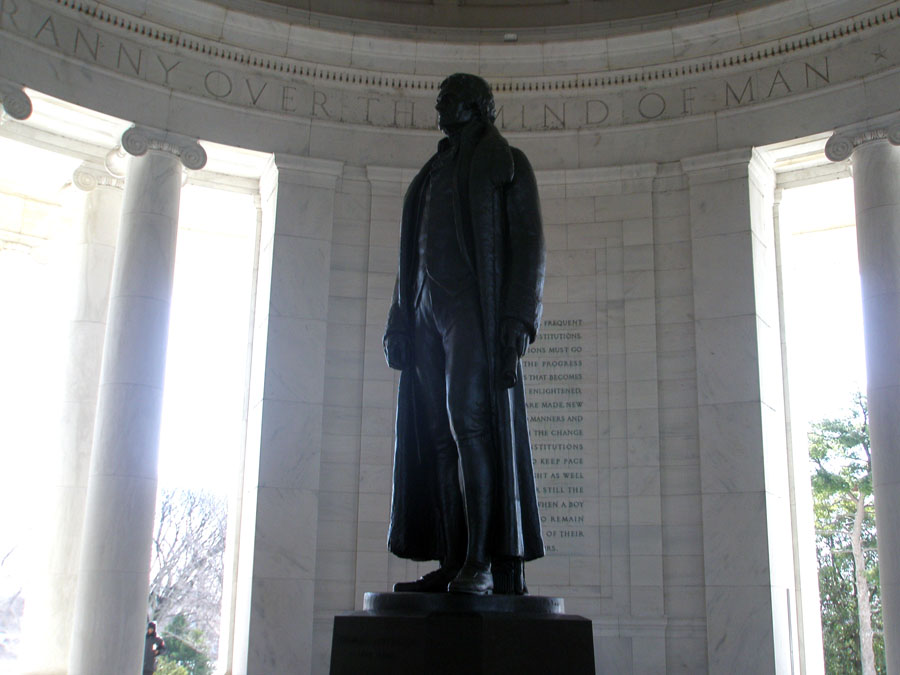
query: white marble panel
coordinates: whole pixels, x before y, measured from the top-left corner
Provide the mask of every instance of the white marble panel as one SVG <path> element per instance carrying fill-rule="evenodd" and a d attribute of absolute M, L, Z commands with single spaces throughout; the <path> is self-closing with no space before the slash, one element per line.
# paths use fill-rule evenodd
<path fill-rule="evenodd" d="M 644 325 L 656 323 L 655 313 L 656 303 L 651 299 L 635 299 L 633 300 L 626 300 L 624 304 L 625 312 L 624 322 L 626 326 Z"/>
<path fill-rule="evenodd" d="M 688 59 L 697 57 L 705 54 L 735 49 L 741 46 L 741 37 L 738 14 L 716 18 L 697 23 L 674 26 L 671 30 L 673 38 L 673 54 L 676 59 Z"/>
<path fill-rule="evenodd" d="M 609 66 L 616 69 L 623 68 L 635 67 L 648 63 L 665 63 L 673 60 L 673 37 L 670 30 L 659 30 L 657 31 L 642 31 L 637 34 L 625 35 L 612 37 L 607 40 Z"/>
<path fill-rule="evenodd" d="M 355 493 L 320 491 L 318 495 L 318 509 L 320 521 L 330 523 L 327 527 L 319 528 L 323 531 L 332 527 L 331 522 L 356 523 L 359 499 Z M 342 548 L 327 546 L 330 550 L 347 550 Z M 354 524 L 354 538 L 356 537 Z"/>
<path fill-rule="evenodd" d="M 702 555 L 676 555 L 666 554 L 663 559 L 665 580 L 667 586 L 693 587 L 697 593 L 704 587 L 704 567 Z"/>
<path fill-rule="evenodd" d="M 326 340 L 326 323 L 322 321 L 271 316 L 269 320 L 268 340 L 266 358 L 265 397 L 269 398 L 312 403 L 321 403 L 323 399 L 322 356 L 325 352 Z M 307 354 L 309 358 L 298 358 L 297 354 Z"/>
<path fill-rule="evenodd" d="M 709 405 L 701 405 L 699 409 L 699 428 L 702 463 L 701 468 L 703 493 L 759 492 L 765 490 L 764 455 L 761 404 L 752 402 Z"/>
<path fill-rule="evenodd" d="M 276 235 L 273 248 L 273 256 L 269 302 L 269 313 L 274 316 L 307 319 L 325 319 L 327 315 L 328 275 L 331 251 L 330 242 L 306 237 L 297 237 Z"/>
<path fill-rule="evenodd" d="M 354 435 L 359 433 L 361 416 L 361 408 L 355 408 L 340 406 L 326 405 L 323 411 L 323 429 L 325 433 L 336 435 Z"/>
<path fill-rule="evenodd" d="M 415 72 L 417 45 L 414 41 L 373 39 L 364 35 L 357 34 L 353 36 L 353 41 L 351 57 L 351 65 L 361 68 L 382 70 L 387 69 L 393 72 L 402 73 L 411 73 Z"/>
<path fill-rule="evenodd" d="M 309 26 L 301 24 L 290 24 L 288 33 L 286 55 L 290 58 L 313 61 L 322 60 L 327 63 L 339 66 L 349 66 L 351 62 L 351 53 L 353 41 L 353 36 L 349 34 L 319 30 L 314 30 Z"/>
<path fill-rule="evenodd" d="M 317 550 L 316 563 L 316 580 L 321 581 L 344 581 L 353 580 L 356 572 L 356 553 L 349 551 L 336 551 L 325 549 L 320 545 Z"/>
<path fill-rule="evenodd" d="M 268 487 L 304 489 L 315 490 L 319 483 L 319 464 L 321 452 L 322 424 L 322 405 L 267 399 L 262 408 L 260 445 L 263 450 L 259 455 L 258 485 Z"/>
<path fill-rule="evenodd" d="M 279 173 L 278 201 L 276 211 L 276 222 L 277 234 L 298 237 L 309 237 L 326 240 L 330 239 L 332 227 L 334 195 L 333 189 L 323 188 L 294 183 L 292 179 L 298 179 L 294 172 L 282 169 Z"/>
<path fill-rule="evenodd" d="M 660 428 L 661 450 L 663 456 L 672 462 L 695 456 L 697 452 L 697 409 L 694 404 L 682 407 L 670 408 L 660 408 Z M 693 401 L 697 400 L 695 394 Z"/>
<path fill-rule="evenodd" d="M 665 603 L 667 616 L 671 619 L 676 619 L 682 617 L 695 617 L 702 621 L 705 630 L 705 615 L 706 609 L 704 593 L 700 589 L 693 587 L 684 587 L 668 585 L 665 590 Z M 697 670 L 681 670 L 675 669 L 674 672 L 694 673 L 699 672 L 706 672 L 707 668 L 706 649 L 706 641 L 702 639 L 703 651 L 697 657 L 701 664 Z M 680 646 L 683 640 L 678 640 Z"/>
<path fill-rule="evenodd" d="M 317 537 L 317 546 L 320 551 L 340 551 L 355 555 L 357 548 L 357 523 L 355 517 L 337 520 L 333 519 L 327 520 L 323 519 L 322 496 L 330 493 L 321 493 L 319 505 L 320 523 L 328 523 L 321 527 Z M 354 499 L 352 505 L 354 513 L 357 505 Z"/>
<path fill-rule="evenodd" d="M 248 675 L 271 672 L 308 672 L 312 647 L 312 631 L 310 619 L 313 613 L 315 594 L 315 581 L 289 578 L 268 578 L 256 577 L 253 581 L 251 614 L 259 619 L 252 620 L 249 626 L 247 664 L 235 658 L 235 675 Z"/>
<path fill-rule="evenodd" d="M 776 5 L 756 7 L 747 12 L 737 14 L 742 44 L 758 44 L 767 40 L 774 34 L 792 34 L 802 32 L 811 26 L 808 5 L 804 0 L 787 0 Z"/>
<path fill-rule="evenodd" d="M 379 464 L 367 464 L 360 464 L 359 471 L 359 483 L 358 485 L 360 492 L 366 492 L 383 493 L 391 490 L 392 478 L 392 465 L 387 463 Z"/>
<path fill-rule="evenodd" d="M 327 434 L 322 434 L 322 456 L 329 461 L 346 464 L 358 464 L 360 460 L 360 450 L 361 440 L 358 435 L 351 436 Z"/>
<path fill-rule="evenodd" d="M 477 51 L 471 45 L 429 40 L 418 40 L 416 44 L 415 73 L 446 76 L 451 72 L 448 68 L 448 64 L 452 63 L 455 72 L 467 72 L 474 73 L 478 71 L 479 63 Z"/>
<path fill-rule="evenodd" d="M 695 342 L 695 328 L 692 318 L 690 321 L 675 323 L 660 323 L 658 330 L 658 334 L 660 345 L 660 352 L 679 352 L 693 349 Z"/>
<path fill-rule="evenodd" d="M 703 499 L 704 552 L 706 571 L 706 580 L 708 588 L 720 586 L 762 586 L 768 584 L 770 571 L 768 543 L 768 534 L 766 528 L 766 494 L 762 492 L 751 493 L 705 494 Z"/>
<path fill-rule="evenodd" d="M 698 523 L 700 517 L 693 515 L 701 513 L 699 496 L 696 500 L 696 510 L 684 508 L 684 513 L 691 522 L 686 524 L 677 522 L 669 522 L 669 512 L 666 513 L 666 524 L 662 532 L 662 544 L 666 555 L 701 555 L 703 550 L 703 530 L 702 525 Z M 671 500 L 666 499 L 666 504 Z"/>
<path fill-rule="evenodd" d="M 773 649 L 773 627 L 771 619 L 771 599 L 768 585 L 759 585 L 747 587 L 721 586 L 707 586 L 706 593 L 709 650 L 708 655 L 708 667 L 711 672 L 776 672 Z"/>
<path fill-rule="evenodd" d="M 335 297 L 329 296 L 327 319 L 330 327 L 337 324 L 346 325 L 356 325 L 364 322 L 366 317 L 366 312 L 367 306 L 364 298 L 353 298 Z"/>
<path fill-rule="evenodd" d="M 315 548 L 318 513 L 318 501 L 316 491 L 301 489 L 259 487 L 257 493 L 254 564 L 254 578 L 311 579 L 315 572 Z"/>
<path fill-rule="evenodd" d="M 222 37 L 230 44 L 260 51 L 265 54 L 285 55 L 287 50 L 289 26 L 286 22 L 273 20 L 233 10 L 227 10 L 222 27 Z"/>
<path fill-rule="evenodd" d="M 754 264 L 752 246 L 753 237 L 748 230 L 728 235 L 702 237 L 693 241 L 694 279 L 694 307 L 697 319 L 704 319 L 752 314 L 756 308 L 756 297 L 754 293 Z"/>
<path fill-rule="evenodd" d="M 544 74 L 567 74 L 579 71 L 593 71 L 605 69 L 608 65 L 606 46 L 606 41 L 547 41 L 542 44 Z"/>
<path fill-rule="evenodd" d="M 361 381 L 357 379 L 326 377 L 324 383 L 324 402 L 326 405 L 347 407 L 352 408 L 361 408 L 363 399 L 363 386 Z"/>
<path fill-rule="evenodd" d="M 322 490 L 338 492 L 355 492 L 359 485 L 359 468 L 357 464 L 349 464 L 333 462 L 322 462 L 320 466 L 320 477 L 319 486 Z"/>
<path fill-rule="evenodd" d="M 649 218 L 626 219 L 623 224 L 623 242 L 625 246 L 645 245 L 653 243 L 653 221 Z"/>
<path fill-rule="evenodd" d="M 655 290 L 657 297 L 675 297 L 680 296 L 689 297 L 693 297 L 693 278 L 691 270 L 687 269 L 661 270 L 658 267 L 655 273 Z"/>
<path fill-rule="evenodd" d="M 214 38 L 221 37 L 227 9 L 196 0 L 145 0 L 141 3 L 146 6 L 146 16 L 165 25 L 176 25 L 183 31 L 198 35 Z"/>
<path fill-rule="evenodd" d="M 657 243 L 654 249 L 654 254 L 655 268 L 657 271 L 664 270 L 673 270 L 690 269 L 692 260 L 692 247 L 689 241 L 680 241 L 664 244 Z"/>
<path fill-rule="evenodd" d="M 756 333 L 756 319 L 752 316 L 698 320 L 696 326 L 698 399 L 701 405 L 747 401 L 758 401 L 760 397 L 759 382 L 758 343 Z"/>
<path fill-rule="evenodd" d="M 594 197 L 596 220 L 600 222 L 615 221 L 625 221 L 630 224 L 635 221 L 647 220 L 652 214 L 652 198 L 649 192 L 643 193 L 639 192 L 616 195 L 609 195 Z"/>

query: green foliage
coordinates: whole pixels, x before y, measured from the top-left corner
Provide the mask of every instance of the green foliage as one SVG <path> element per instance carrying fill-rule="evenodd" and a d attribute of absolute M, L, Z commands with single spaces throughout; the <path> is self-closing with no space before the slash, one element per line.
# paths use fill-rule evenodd
<path fill-rule="evenodd" d="M 179 665 L 173 660 L 169 659 L 167 655 L 163 655 L 157 658 L 157 668 L 154 675 L 190 675 L 190 672 L 183 666 Z"/>
<path fill-rule="evenodd" d="M 865 509 L 861 533 L 861 541 L 871 604 L 874 639 L 875 664 L 878 673 L 885 673 L 883 634 L 878 576 L 877 540 L 872 499 L 872 481 L 867 406 L 866 397 L 858 392 L 854 397 L 852 410 L 844 418 L 823 420 L 812 425 L 809 435 L 809 450 L 815 469 L 812 479 L 817 545 L 817 553 L 826 673 L 840 675 L 861 672 L 860 643 L 860 630 L 854 562 L 851 537 L 858 500 L 862 499 Z"/>
<path fill-rule="evenodd" d="M 159 658 L 157 673 L 163 672 L 167 675 L 211 675 L 213 670 L 208 655 L 203 632 L 199 629 L 190 627 L 184 614 L 177 614 L 167 625 L 162 634 L 166 644 L 166 653 Z M 162 671 L 161 666 L 164 661 L 172 670 Z"/>

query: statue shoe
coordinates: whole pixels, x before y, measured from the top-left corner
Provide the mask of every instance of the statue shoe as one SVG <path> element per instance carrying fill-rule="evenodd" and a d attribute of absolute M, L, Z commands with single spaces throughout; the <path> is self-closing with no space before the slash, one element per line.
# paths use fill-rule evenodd
<path fill-rule="evenodd" d="M 473 563 L 466 563 L 454 580 L 450 582 L 448 590 L 452 593 L 479 595 L 488 595 L 492 593 L 493 589 L 493 579 L 489 564 L 485 565 L 480 565 Z"/>
<path fill-rule="evenodd" d="M 449 583 L 457 576 L 458 569 L 454 568 L 446 568 L 442 567 L 427 574 L 415 581 L 409 582 L 398 582 L 394 584 L 393 592 L 414 592 L 437 593 L 447 592 Z"/>

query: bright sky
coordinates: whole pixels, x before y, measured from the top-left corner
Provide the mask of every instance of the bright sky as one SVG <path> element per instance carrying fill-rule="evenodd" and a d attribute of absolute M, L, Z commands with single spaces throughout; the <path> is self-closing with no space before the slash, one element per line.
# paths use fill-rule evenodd
<path fill-rule="evenodd" d="M 792 395 L 792 413 L 796 423 L 803 419 L 812 422 L 828 417 L 839 416 L 851 406 L 851 395 L 858 390 L 865 392 L 866 385 L 862 311 L 858 269 L 852 180 L 848 178 L 784 191 L 780 219 L 781 227 L 788 227 L 793 234 L 784 254 L 789 378 Z"/>
<path fill-rule="evenodd" d="M 236 486 L 237 457 L 243 438 L 243 407 L 249 332 L 254 244 L 257 217 L 253 196 L 188 185 L 183 189 L 180 213 L 181 227 L 177 244 L 175 281 L 171 314 L 159 466 L 161 487 L 197 487 L 228 492 Z"/>

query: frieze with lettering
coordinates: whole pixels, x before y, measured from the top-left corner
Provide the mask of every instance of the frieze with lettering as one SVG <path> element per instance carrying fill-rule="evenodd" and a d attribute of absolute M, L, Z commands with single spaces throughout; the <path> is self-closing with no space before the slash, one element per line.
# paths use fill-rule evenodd
<path fill-rule="evenodd" d="M 7 34 L 76 59 L 89 66 L 98 67 L 181 92 L 237 106 L 308 119 L 385 127 L 432 129 L 435 125 L 433 81 L 417 82 L 415 86 L 385 86 L 387 78 L 374 74 L 325 73 L 323 66 L 257 54 L 212 42 L 161 35 L 159 29 L 110 29 L 106 23 L 61 6 L 56 11 L 25 0 L 0 0 L 0 27 Z M 590 78 L 580 78 L 578 87 L 549 91 L 519 91 L 503 78 L 495 82 L 499 128 L 508 131 L 593 129 L 668 120 L 740 108 L 828 87 L 897 65 L 900 49 L 883 31 L 872 31 L 870 38 L 863 32 L 856 39 L 835 42 L 833 49 L 798 49 L 764 59 L 765 66 L 739 62 L 728 68 L 711 62 L 708 71 L 693 64 L 688 75 L 677 76 L 678 67 L 663 72 L 663 79 L 644 82 L 640 76 L 594 78 L 598 84 L 591 86 Z M 8 41 L 1 49 L 16 49 Z"/>

